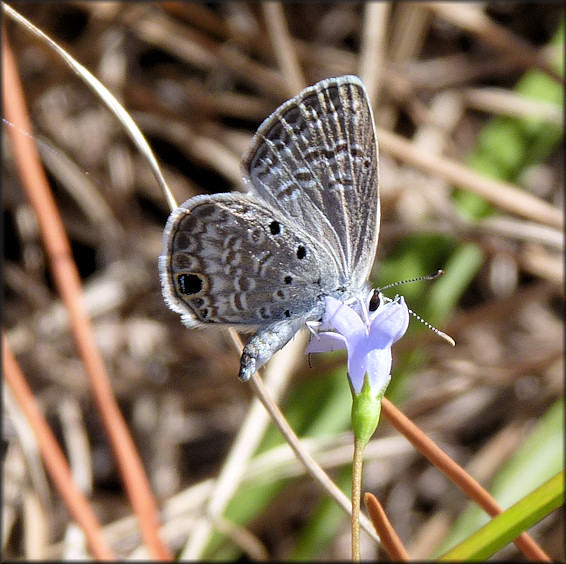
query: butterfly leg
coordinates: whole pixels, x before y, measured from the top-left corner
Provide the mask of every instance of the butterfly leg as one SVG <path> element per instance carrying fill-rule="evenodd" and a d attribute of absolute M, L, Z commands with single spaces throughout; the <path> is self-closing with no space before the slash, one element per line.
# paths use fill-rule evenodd
<path fill-rule="evenodd" d="M 239 376 L 240 380 L 244 382 L 248 381 L 252 374 L 270 359 L 272 355 L 288 343 L 298 330 L 304 325 L 305 321 L 302 317 L 291 321 L 290 320 L 280 321 L 259 329 L 244 348 L 241 358 L 241 362 Z"/>

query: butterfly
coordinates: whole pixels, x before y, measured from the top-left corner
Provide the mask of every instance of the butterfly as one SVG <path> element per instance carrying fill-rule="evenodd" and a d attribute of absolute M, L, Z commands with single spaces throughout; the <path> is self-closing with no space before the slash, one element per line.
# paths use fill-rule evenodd
<path fill-rule="evenodd" d="M 169 216 L 163 235 L 163 250 L 158 262 L 164 299 L 170 308 L 181 315 L 183 324 L 191 328 L 214 324 L 256 330 L 242 352 L 239 377 L 244 382 L 306 324 L 322 320 L 327 295 L 346 303 L 369 298 L 368 280 L 377 247 L 380 217 L 378 181 L 378 149 L 372 112 L 364 85 L 357 76 L 348 75 L 323 80 L 305 89 L 279 107 L 260 125 L 242 161 L 243 192 L 198 195 L 186 201 Z"/>

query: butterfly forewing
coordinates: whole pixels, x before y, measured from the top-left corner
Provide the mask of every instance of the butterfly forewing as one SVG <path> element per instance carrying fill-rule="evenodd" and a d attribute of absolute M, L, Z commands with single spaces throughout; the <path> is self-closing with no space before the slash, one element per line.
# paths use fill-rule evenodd
<path fill-rule="evenodd" d="M 272 207 L 291 217 L 296 225 L 318 239 L 336 264 L 341 276 L 340 284 L 349 286 L 353 294 L 367 281 L 376 250 L 379 227 L 378 159 L 372 112 L 362 82 L 355 76 L 346 76 L 340 78 L 324 80 L 302 92 L 275 111 L 259 128 L 243 161 L 243 173 L 251 181 L 251 190 Z"/>

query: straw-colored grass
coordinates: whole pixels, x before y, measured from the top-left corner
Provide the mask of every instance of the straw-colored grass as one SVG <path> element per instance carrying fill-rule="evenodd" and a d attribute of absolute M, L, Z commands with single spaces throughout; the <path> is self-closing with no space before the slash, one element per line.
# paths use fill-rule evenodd
<path fill-rule="evenodd" d="M 93 92 L 51 48 L 4 13 L 3 52 L 4 122 L 3 134 L 4 278 L 4 365 L 3 554 L 6 559 L 144 557 L 295 559 L 341 560 L 350 558 L 348 509 L 352 440 L 349 430 L 350 398 L 343 355 L 303 355 L 305 339 L 299 336 L 247 386 L 237 380 L 239 357 L 231 335 L 213 327 L 191 332 L 162 300 L 157 267 L 162 231 L 171 206 L 194 195 L 239 190 L 239 161 L 258 124 L 284 100 L 324 77 L 353 73 L 362 77 L 372 101 L 380 148 L 381 234 L 372 283 L 376 286 L 445 269 L 442 279 L 399 287 L 411 308 L 457 340 L 454 349 L 413 319 L 409 333 L 394 347 L 392 381 L 376 435 L 367 447 L 362 489 L 385 543 L 381 546 L 367 516 L 362 519 L 363 559 L 428 559 L 477 529 L 486 518 L 467 512 L 469 498 L 495 515 L 499 510 L 481 488 L 489 490 L 504 508 L 528 494 L 563 467 L 563 164 L 561 3 L 344 3 L 25 3 L 12 5 L 101 81 L 128 112 L 121 122 L 107 110 L 101 91 Z M 497 553 L 498 559 L 564 559 L 564 518 L 556 511 Z M 131 120 L 141 128 L 157 161 L 140 154 Z M 42 193 L 41 170 L 35 164 L 34 140 L 48 178 Z M 155 175 L 158 165 L 172 193 L 166 198 Z M 18 82 L 30 117 L 19 103 Z"/>

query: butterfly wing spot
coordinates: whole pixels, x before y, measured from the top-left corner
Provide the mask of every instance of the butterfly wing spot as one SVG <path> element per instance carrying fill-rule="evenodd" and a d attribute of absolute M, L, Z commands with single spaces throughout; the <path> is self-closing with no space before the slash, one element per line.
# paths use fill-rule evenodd
<path fill-rule="evenodd" d="M 188 237 L 188 234 L 194 235 L 196 233 L 201 233 L 205 228 L 204 224 L 192 213 L 187 213 L 179 220 L 177 228 L 177 236 L 183 235 Z"/>
<path fill-rule="evenodd" d="M 256 270 L 256 274 L 261 278 L 265 276 L 265 271 L 270 267 L 272 262 L 274 258 L 270 251 L 263 251 L 259 253 L 254 262 Z"/>
<path fill-rule="evenodd" d="M 173 249 L 180 251 L 185 251 L 192 254 L 198 251 L 200 245 L 199 241 L 199 237 L 202 233 L 202 231 L 196 231 L 193 233 L 182 232 L 180 231 L 175 234 L 173 244 Z"/>
<path fill-rule="evenodd" d="M 177 282 L 178 288 L 181 293 L 185 295 L 194 295 L 200 293 L 205 285 L 203 283 L 204 277 L 196 274 L 181 274 L 177 276 Z"/>
<path fill-rule="evenodd" d="M 238 276 L 234 281 L 234 286 L 236 290 L 243 293 L 246 292 L 253 291 L 256 285 L 254 278 L 243 276 Z"/>
<path fill-rule="evenodd" d="M 288 275 L 284 277 L 284 283 L 288 285 L 290 285 L 292 282 L 293 281 L 293 277 L 289 275 Z"/>
<path fill-rule="evenodd" d="M 246 311 L 248 308 L 245 294 L 240 294 L 234 293 L 231 297 L 231 304 L 234 310 L 242 312 Z"/>
<path fill-rule="evenodd" d="M 242 238 L 236 235 L 229 235 L 224 238 L 223 243 L 223 249 L 230 249 L 233 251 L 238 251 L 242 243 Z"/>
<path fill-rule="evenodd" d="M 307 255 L 307 250 L 305 246 L 304 245 L 300 245 L 297 247 L 296 254 L 296 255 L 299 260 L 303 260 Z"/>
<path fill-rule="evenodd" d="M 188 234 L 180 232 L 176 234 L 175 239 L 175 246 L 182 249 L 186 249 L 190 245 L 191 239 Z"/>
<path fill-rule="evenodd" d="M 237 252 L 230 248 L 223 251 L 221 258 L 221 262 L 225 265 L 224 271 L 226 275 L 232 274 L 234 268 L 238 266 L 241 262 L 241 253 Z"/>
<path fill-rule="evenodd" d="M 276 235 L 280 234 L 281 230 L 281 225 L 278 221 L 274 220 L 269 224 L 269 228 L 272 235 Z"/>
<path fill-rule="evenodd" d="M 268 320 L 272 318 L 272 313 L 269 307 L 267 306 L 261 306 L 257 311 L 257 315 L 260 319 L 264 320 Z"/>
<path fill-rule="evenodd" d="M 297 187 L 296 183 L 292 182 L 283 182 L 278 189 L 278 193 L 283 200 L 291 199 L 295 199 L 300 196 L 300 192 Z"/>
<path fill-rule="evenodd" d="M 306 185 L 312 188 L 316 183 L 313 178 L 312 172 L 306 167 L 301 167 L 294 172 L 294 176 L 297 182 L 301 183 L 302 185 Z"/>
<path fill-rule="evenodd" d="M 200 260 L 195 256 L 189 253 L 183 252 L 175 252 L 172 256 L 172 267 L 176 270 L 182 270 L 192 272 L 202 270 Z"/>

